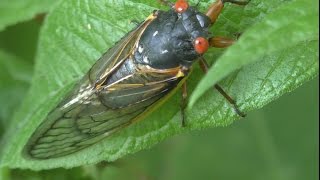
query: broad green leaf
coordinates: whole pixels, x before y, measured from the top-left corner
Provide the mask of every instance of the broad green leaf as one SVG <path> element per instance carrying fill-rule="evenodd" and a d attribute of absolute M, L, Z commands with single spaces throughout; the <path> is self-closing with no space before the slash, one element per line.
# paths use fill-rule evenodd
<path fill-rule="evenodd" d="M 32 68 L 31 64 L 16 57 L 15 56 L 0 50 L 0 123 L 3 127 L 7 127 L 14 111 L 20 103 L 24 97 L 29 86 L 31 81 L 32 72 Z"/>
<path fill-rule="evenodd" d="M 182 128 L 179 104 L 181 95 L 178 93 L 167 102 L 142 121 L 131 126 L 114 135 L 90 147 L 66 157 L 41 161 L 25 159 L 20 152 L 30 136 L 47 114 L 64 96 L 72 88 L 73 84 L 83 76 L 101 54 L 135 26 L 131 20 L 143 20 L 153 9 L 161 7 L 152 7 L 148 1 L 103 0 L 99 1 L 83 1 L 71 0 L 62 2 L 50 13 L 41 33 L 36 67 L 31 89 L 19 112 L 15 116 L 11 128 L 2 140 L 1 166 L 37 169 L 48 169 L 58 167 L 71 167 L 94 163 L 104 160 L 111 161 L 140 150 L 150 148 L 155 144 L 173 135 L 191 130 L 217 126 L 225 126 L 230 124 L 238 117 L 228 103 L 215 91 L 206 93 L 187 113 L 187 127 Z M 318 40 L 309 40 L 266 56 L 257 63 L 249 65 L 231 75 L 221 83 L 228 93 L 237 100 L 242 110 L 248 110 L 259 108 L 283 94 L 292 90 L 318 74 Z M 232 5 L 228 5 L 213 30 L 217 34 L 231 35 L 236 32 L 243 32 L 254 23 L 263 21 L 266 14 L 271 13 L 273 8 L 290 2 L 252 0 L 250 4 L 245 8 Z M 200 80 L 202 74 L 196 65 L 188 81 L 189 95 Z M 221 51 L 213 50 L 208 53 L 206 57 L 211 60 L 219 57 Z M 210 4 L 201 2 L 201 10 Z"/>
<path fill-rule="evenodd" d="M 243 180 L 265 179 L 280 180 L 286 180 L 317 179 L 318 165 L 317 151 L 319 139 L 318 135 L 319 89 L 319 79 L 315 78 L 292 93 L 283 96 L 263 109 L 252 111 L 244 121 L 238 121 L 227 127 L 214 128 L 200 131 L 195 131 L 185 134 L 176 136 L 158 144 L 150 150 L 141 151 L 112 163 L 103 162 L 98 164 L 63 170 L 61 168 L 41 171 L 19 170 L 9 170 L 6 175 L 14 179 L 32 180 L 39 179 L 54 180 L 85 179 L 100 180 L 100 179 L 123 180 L 157 179 L 175 179 L 179 180 L 210 179 L 228 180 L 232 179 Z"/>
<path fill-rule="evenodd" d="M 53 0 L 1 0 L 0 3 L 0 31 L 4 29 L 6 27 L 24 21 L 32 19 L 35 15 L 49 11 L 57 1 Z"/>
<path fill-rule="evenodd" d="M 277 51 L 281 51 L 289 47 L 291 47 L 305 41 L 318 40 L 319 36 L 319 16 L 318 1 L 311 1 L 297 0 L 284 4 L 278 8 L 272 13 L 267 16 L 262 22 L 258 23 L 244 33 L 237 44 L 236 44 L 227 50 L 209 71 L 207 75 L 203 78 L 190 98 L 190 108 L 200 96 L 220 80 L 232 72 L 246 65 L 262 59 L 264 55 L 270 55 Z"/>

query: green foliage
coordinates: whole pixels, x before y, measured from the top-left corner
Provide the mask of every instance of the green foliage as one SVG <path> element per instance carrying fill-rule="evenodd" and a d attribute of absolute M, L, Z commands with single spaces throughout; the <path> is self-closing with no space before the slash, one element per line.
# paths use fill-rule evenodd
<path fill-rule="evenodd" d="M 16 25 L 7 27 L 4 31 L 0 31 L 0 47 L 1 51 L 5 51 L 7 54 L 11 54 L 17 57 L 23 61 L 25 61 L 31 65 L 29 66 L 33 66 L 37 47 L 38 39 L 40 28 L 42 26 L 42 22 L 35 19 L 21 23 L 19 23 Z M 32 77 L 33 76 L 28 77 L 31 79 Z"/>
<path fill-rule="evenodd" d="M 227 127 L 213 128 L 200 131 L 195 131 L 173 137 L 157 145 L 150 150 L 145 150 L 110 163 L 103 162 L 95 165 L 85 166 L 65 170 L 61 168 L 36 172 L 28 170 L 8 170 L 4 172 L 2 180 L 20 179 L 29 180 L 42 179 L 51 180 L 78 179 L 99 180 L 103 179 L 122 180 L 160 179 L 175 180 L 213 179 L 226 180 L 234 179 L 241 180 L 299 180 L 303 179 L 314 180 L 318 179 L 318 157 L 317 153 L 319 139 L 318 134 L 319 119 L 318 110 L 319 106 L 318 95 L 319 88 L 318 77 L 295 91 L 285 95 L 260 110 L 251 111 L 249 116 L 244 120 L 238 121 Z"/>
<path fill-rule="evenodd" d="M 57 159 L 38 161 L 24 158 L 21 153 L 22 148 L 35 129 L 47 115 L 72 87 L 75 82 L 81 78 L 106 49 L 112 45 L 135 26 L 130 20 L 142 20 L 159 5 L 142 0 L 138 1 L 114 1 L 110 0 L 98 1 L 85 1 L 71 0 L 61 2 L 49 13 L 41 31 L 34 74 L 30 89 L 21 107 L 15 115 L 8 131 L 4 137 L 1 146 L 1 166 L 37 169 L 48 169 L 58 167 L 70 167 L 99 162 L 103 160 L 112 161 L 125 155 L 149 148 L 166 138 L 182 132 L 216 126 L 226 126 L 232 123 L 238 117 L 228 103 L 216 92 L 208 92 L 200 97 L 207 88 L 204 83 L 200 84 L 201 89 L 196 91 L 191 100 L 193 106 L 187 112 L 187 128 L 181 128 L 179 105 L 180 94 L 178 93 L 144 120 L 123 130 L 119 133 L 75 154 Z M 205 56 L 207 60 L 217 59 L 217 63 L 203 81 L 209 85 L 208 78 L 215 83 L 228 74 L 230 75 L 220 83 L 232 97 L 236 99 L 241 109 L 246 111 L 259 108 L 285 93 L 293 90 L 303 83 L 317 75 L 318 71 L 318 27 L 313 24 L 317 17 L 318 6 L 300 1 L 270 1 L 252 0 L 250 4 L 244 8 L 232 5 L 228 5 L 212 31 L 218 35 L 230 36 L 236 32 L 244 32 L 238 43 L 224 53 L 220 50 L 212 50 Z M 189 95 L 203 76 L 198 67 L 195 67 L 188 82 Z M 201 2 L 201 9 L 205 9 L 209 4 Z M 230 73 L 246 64 L 250 64 L 232 74 Z M 199 97 L 201 101 L 195 102 Z M 296 17 L 294 22 L 291 17 Z M 283 36 L 288 41 L 283 41 Z"/>
<path fill-rule="evenodd" d="M 0 31 L 4 29 L 5 27 L 16 24 L 17 23 L 28 20 L 34 17 L 35 15 L 46 12 L 51 8 L 52 8 L 57 1 L 58 0 L 22 0 L 24 1 L 18 0 L 1 0 L 0 3 Z"/>
<path fill-rule="evenodd" d="M 22 98 L 23 98 L 30 83 L 32 74 L 32 66 L 31 64 L 20 59 L 10 54 L 0 50 L 0 127 L 2 126 L 4 128 L 10 124 L 8 122 L 17 106 L 21 103 Z"/>
<path fill-rule="evenodd" d="M 302 55 L 309 55 L 313 56 L 318 51 L 317 46 L 312 45 L 312 41 L 317 41 L 319 37 L 318 30 L 319 24 L 318 7 L 317 3 L 310 1 L 303 1 L 302 0 L 289 2 L 281 6 L 265 17 L 263 21 L 256 24 L 249 29 L 243 34 L 238 42 L 224 53 L 201 81 L 190 99 L 190 105 L 192 106 L 199 97 L 207 90 L 226 76 L 237 69 L 257 61 L 266 60 L 265 55 L 270 57 L 275 54 L 278 59 L 279 64 L 288 62 L 297 64 L 295 66 L 303 66 L 300 70 L 306 70 L 311 74 L 317 71 L 317 58 L 305 59 L 303 57 L 300 59 L 296 58 L 295 62 L 293 62 L 291 57 L 281 58 L 281 53 L 284 52 L 289 55 L 298 57 Z M 306 52 L 298 50 L 302 47 L 297 45 L 308 43 L 307 47 L 313 50 Z M 269 87 L 264 87 L 262 82 L 259 86 L 257 83 L 257 88 L 278 88 L 272 84 L 274 83 L 269 84 Z M 278 67 L 270 67 L 268 74 L 275 74 L 274 71 L 279 71 Z M 288 77 L 287 82 L 298 78 L 292 73 L 292 77 Z M 299 77 L 303 79 L 308 79 L 308 77 Z M 289 84 L 286 88 L 291 88 Z M 284 68 L 283 70 L 288 70 L 288 68 Z M 274 81 L 273 79 L 267 79 Z"/>

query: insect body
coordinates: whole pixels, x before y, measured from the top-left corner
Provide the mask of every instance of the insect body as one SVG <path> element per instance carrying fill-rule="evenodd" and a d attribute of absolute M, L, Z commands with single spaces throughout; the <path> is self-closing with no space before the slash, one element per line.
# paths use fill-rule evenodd
<path fill-rule="evenodd" d="M 71 154 L 91 145 L 129 125 L 138 120 L 164 97 L 183 82 L 193 63 L 207 50 L 209 46 L 224 47 L 233 43 L 222 38 L 210 37 L 209 28 L 217 17 L 223 6 L 223 2 L 219 0 L 210 7 L 206 15 L 189 6 L 187 2 L 179 0 L 169 11 L 156 11 L 135 29 L 129 33 L 104 54 L 93 66 L 73 90 L 47 117 L 39 126 L 28 141 L 24 149 L 24 154 L 31 158 L 42 159 L 55 158 Z M 201 58 L 202 65 L 205 71 L 206 65 Z M 182 109 L 185 105 L 185 98 L 182 99 Z M 183 84 L 185 97 L 187 87 Z M 225 94 L 226 97 L 232 99 Z"/>

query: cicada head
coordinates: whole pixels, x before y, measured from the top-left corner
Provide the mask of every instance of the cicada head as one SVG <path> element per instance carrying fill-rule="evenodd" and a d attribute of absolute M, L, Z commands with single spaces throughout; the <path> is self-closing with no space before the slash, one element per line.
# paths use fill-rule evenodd
<path fill-rule="evenodd" d="M 209 17 L 204 14 L 200 12 L 195 8 L 193 7 L 189 7 L 188 2 L 184 0 L 178 0 L 175 4 L 174 9 L 178 15 L 182 20 L 181 22 L 187 33 L 191 39 L 184 39 L 190 42 L 192 42 L 193 49 L 197 55 L 201 55 L 205 53 L 208 49 L 209 48 L 208 35 L 208 29 L 211 25 L 211 21 Z"/>
<path fill-rule="evenodd" d="M 146 29 L 142 35 L 138 44 L 137 52 L 135 54 L 135 58 L 139 63 L 146 64 L 154 68 L 164 69 L 180 66 L 190 67 L 197 58 L 206 52 L 209 46 L 208 40 L 209 36 L 209 28 L 211 24 L 210 18 L 198 11 L 195 7 L 191 7 L 186 1 L 178 1 L 170 11 L 158 11 L 155 19 Z"/>

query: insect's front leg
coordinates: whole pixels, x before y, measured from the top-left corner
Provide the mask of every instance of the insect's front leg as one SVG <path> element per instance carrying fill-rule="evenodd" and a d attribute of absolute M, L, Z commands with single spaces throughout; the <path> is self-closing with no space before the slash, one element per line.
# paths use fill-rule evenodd
<path fill-rule="evenodd" d="M 234 45 L 235 40 L 233 39 L 222 37 L 213 37 L 209 39 L 209 44 L 211 47 L 220 48 L 225 48 L 231 46 L 233 43 Z"/>
<path fill-rule="evenodd" d="M 221 12 L 224 6 L 225 5 L 223 4 L 228 2 L 234 4 L 241 5 L 245 5 L 249 3 L 251 1 L 249 0 L 216 0 L 216 2 L 211 5 L 208 10 L 206 14 L 211 20 L 212 24 L 214 24 Z"/>
<path fill-rule="evenodd" d="M 187 105 L 188 98 L 187 95 L 187 85 L 185 81 L 182 85 L 182 97 L 180 107 L 181 105 L 181 118 L 182 116 L 181 123 L 182 127 L 185 127 L 186 126 L 185 113 L 185 109 Z"/>
<path fill-rule="evenodd" d="M 246 116 L 246 114 L 240 111 L 240 110 L 237 105 L 236 101 L 224 91 L 222 87 L 221 87 L 217 84 L 213 86 L 215 87 L 214 88 L 219 91 L 219 92 L 233 107 L 235 111 L 239 116 L 244 117 Z M 203 71 L 203 72 L 207 73 L 208 71 L 208 65 L 206 61 L 203 57 L 200 57 L 199 64 L 201 68 Z"/>

